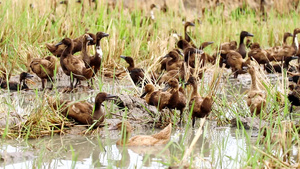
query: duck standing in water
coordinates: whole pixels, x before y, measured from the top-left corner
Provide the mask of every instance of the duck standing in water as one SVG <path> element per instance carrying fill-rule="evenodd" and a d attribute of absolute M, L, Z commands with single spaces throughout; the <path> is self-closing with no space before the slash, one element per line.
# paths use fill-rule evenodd
<path fill-rule="evenodd" d="M 53 87 L 53 79 L 54 73 L 56 66 L 56 62 L 57 60 L 55 56 L 48 56 L 44 58 L 36 58 L 31 61 L 30 66 L 31 70 L 41 79 L 42 83 L 42 89 L 46 88 L 45 87 L 45 82 L 48 80 L 50 80 L 51 84 L 50 91 Z"/>
<path fill-rule="evenodd" d="M 24 90 L 28 90 L 29 88 L 26 83 L 26 79 L 28 78 L 32 78 L 33 76 L 30 74 L 26 72 L 22 72 L 20 75 L 19 80 L 19 82 L 8 82 L 4 79 L 0 78 L 0 85 L 2 89 L 8 89 L 13 91 Z"/>
<path fill-rule="evenodd" d="M 84 63 L 83 60 L 73 56 L 72 53 L 74 45 L 72 40 L 69 38 L 64 38 L 61 42 L 57 44 L 57 46 L 63 44 L 66 46 L 66 47 L 60 58 L 60 62 L 63 72 L 68 76 L 70 76 L 70 88 L 73 89 L 73 80 L 72 75 L 77 81 L 74 87 L 76 87 L 80 79 L 81 80 L 85 80 L 90 79 L 93 75 L 93 68 L 86 68 Z"/>
<path fill-rule="evenodd" d="M 259 88 L 257 84 L 257 79 L 255 70 L 253 66 L 249 66 L 248 69 L 249 74 L 251 75 L 251 79 L 252 83 L 251 82 L 251 87 L 247 95 L 248 95 L 247 99 L 246 100 L 249 107 L 252 115 L 254 115 L 254 113 L 257 115 L 259 115 L 261 112 L 266 106 L 266 94 L 260 89 Z"/>
<path fill-rule="evenodd" d="M 110 130 L 121 130 L 121 139 L 117 141 L 117 145 L 137 146 L 148 146 L 163 145 L 168 143 L 170 139 L 172 129 L 172 125 L 171 123 L 158 133 L 151 135 L 139 135 L 131 137 L 132 128 L 129 122 L 125 121 L 124 123 L 120 122 L 116 125 L 110 128 Z"/>
<path fill-rule="evenodd" d="M 59 102 L 59 106 L 55 101 L 49 100 L 49 104 L 53 106 L 53 108 L 57 110 L 60 106 L 60 112 L 65 116 L 69 118 L 69 117 L 73 119 L 77 122 L 81 124 L 85 124 L 90 125 L 94 124 L 94 127 L 98 127 L 104 121 L 105 117 L 105 112 L 102 106 L 102 103 L 107 100 L 113 100 L 117 98 L 117 96 L 108 94 L 104 92 L 99 92 L 101 93 L 98 93 L 95 99 L 95 104 L 94 109 L 92 104 L 85 101 L 80 102 L 76 102 L 74 103 L 70 101 L 66 101 L 60 100 Z"/>
<path fill-rule="evenodd" d="M 193 88 L 190 101 L 189 102 L 189 108 L 191 112 L 192 110 L 192 127 L 194 128 L 195 121 L 196 117 L 199 118 L 203 118 L 207 116 L 211 112 L 213 103 L 213 99 L 211 95 L 209 95 L 205 97 L 201 97 L 199 93 L 198 94 L 198 90 L 196 78 L 191 76 L 185 85 L 191 85 Z M 193 107 L 193 110 L 190 109 Z"/>

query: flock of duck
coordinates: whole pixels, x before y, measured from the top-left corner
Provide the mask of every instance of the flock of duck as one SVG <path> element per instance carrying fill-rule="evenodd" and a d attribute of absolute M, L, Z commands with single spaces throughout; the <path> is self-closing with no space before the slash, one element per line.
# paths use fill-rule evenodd
<path fill-rule="evenodd" d="M 192 41 L 187 31 L 189 26 L 196 26 L 191 22 L 184 23 L 184 37 L 180 37 L 177 43 L 177 48 L 171 50 L 161 59 L 160 66 L 160 70 L 146 73 L 142 68 L 137 68 L 132 57 L 128 56 L 120 56 L 120 58 L 125 60 L 128 64 L 127 70 L 132 80 L 137 87 L 143 87 L 143 94 L 140 96 L 150 105 L 156 106 L 160 112 L 164 108 L 180 111 L 180 118 L 179 123 L 181 124 L 186 106 L 192 114 L 192 126 L 194 127 L 196 118 L 202 118 L 207 116 L 211 112 L 215 95 L 213 86 L 210 93 L 203 97 L 198 91 L 198 84 L 205 72 L 207 64 L 219 64 L 220 67 L 231 68 L 235 79 L 240 74 L 250 72 L 252 84 L 246 99 L 252 115 L 257 115 L 264 111 L 266 103 L 266 92 L 258 87 L 255 67 L 249 63 L 254 61 L 263 65 L 267 73 L 282 72 L 285 68 L 289 73 L 289 80 L 297 83 L 296 87 L 291 88 L 292 90 L 288 97 L 291 103 L 291 112 L 293 105 L 300 106 L 300 86 L 298 69 L 289 65 L 290 61 L 299 57 L 300 52 L 297 38 L 297 34 L 300 33 L 300 29 L 296 28 L 293 33 L 285 33 L 282 46 L 277 46 L 266 49 L 262 49 L 258 43 L 253 43 L 248 39 L 245 44 L 245 37 L 253 37 L 254 35 L 246 31 L 241 31 L 239 44 L 235 41 L 227 42 L 220 44 L 215 53 L 211 55 L 204 52 L 204 48 L 214 43 L 212 42 L 203 42 L 198 48 Z M 70 85 L 67 91 L 72 91 L 82 81 L 90 81 L 89 85 L 93 86 L 93 80 L 100 71 L 103 54 L 101 47 L 101 39 L 109 36 L 109 34 L 102 32 L 94 33 L 87 33 L 75 39 L 65 38 L 56 44 L 46 44 L 46 46 L 53 55 L 42 58 L 36 58 L 31 61 L 30 65 L 31 71 L 35 73 L 41 80 L 42 84 L 42 89 L 45 89 L 48 80 L 51 84 L 50 90 L 53 88 L 53 78 L 58 69 L 57 66 L 58 59 L 63 72 L 70 77 Z M 62 100 L 58 101 L 49 101 L 52 105 L 54 109 L 58 109 L 63 115 L 73 119 L 81 124 L 93 125 L 95 127 L 99 127 L 105 118 L 105 113 L 102 107 L 102 103 L 107 100 L 116 100 L 117 96 L 101 92 L 95 97 L 95 107 L 87 102 L 74 102 Z M 122 129 L 122 124 L 127 128 L 122 135 L 126 135 L 125 143 L 129 145 L 135 145 L 136 139 L 144 139 L 143 145 L 165 144 L 170 137 L 171 125 L 169 125 L 157 135 L 136 137 L 129 139 L 129 135 L 132 129 L 129 122 L 119 124 L 111 129 Z M 4 79 L 0 79 L 1 88 L 8 88 L 11 90 L 18 90 L 29 89 L 24 80 L 33 76 L 28 73 L 24 72 L 20 74 L 20 82 L 16 83 L 8 81 Z M 187 91 L 184 89 L 189 85 L 192 87 L 190 100 L 187 100 Z M 89 55 L 88 46 L 95 46 L 95 55 Z M 161 90 L 156 88 L 154 84 L 165 84 L 165 88 Z M 293 38 L 292 44 L 287 44 L 286 40 L 289 36 Z M 80 55 L 73 55 L 79 51 Z M 251 50 L 247 53 L 247 47 Z M 125 142 L 118 142 L 119 145 Z M 277 61 L 276 65 L 273 61 Z"/>

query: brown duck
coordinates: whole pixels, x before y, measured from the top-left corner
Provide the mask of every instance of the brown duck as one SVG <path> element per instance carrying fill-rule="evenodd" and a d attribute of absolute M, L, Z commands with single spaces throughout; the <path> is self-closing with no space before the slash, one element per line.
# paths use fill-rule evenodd
<path fill-rule="evenodd" d="M 169 101 L 168 108 L 172 109 L 176 109 L 180 110 L 180 119 L 179 123 L 181 123 L 184 109 L 186 106 L 186 97 L 184 93 L 184 91 L 182 87 L 179 87 L 179 83 L 177 79 L 173 78 L 171 78 L 166 85 L 166 86 L 164 90 L 168 90 L 170 88 L 169 92 L 171 93 L 171 97 Z"/>
<path fill-rule="evenodd" d="M 249 95 L 248 96 L 246 100 L 249 107 L 252 115 L 255 113 L 257 115 L 259 115 L 264 108 L 265 108 L 266 104 L 266 94 L 258 87 L 257 82 L 256 72 L 253 66 L 249 66 L 248 69 L 248 71 L 251 76 L 251 80 L 252 82 L 251 87 L 247 95 Z"/>
<path fill-rule="evenodd" d="M 46 88 L 45 87 L 45 82 L 48 80 L 50 80 L 51 84 L 50 90 L 51 89 L 53 88 L 53 78 L 56 67 L 56 63 L 57 59 L 55 56 L 48 56 L 44 58 L 36 58 L 31 61 L 30 66 L 31 70 L 41 79 L 42 85 L 42 89 Z"/>
<path fill-rule="evenodd" d="M 132 137 L 131 136 L 132 128 L 129 122 L 125 121 L 124 124 L 121 122 L 114 126 L 109 129 L 112 130 L 121 130 L 121 139 L 117 141 L 117 145 L 137 146 L 148 146 L 163 145 L 168 143 L 170 139 L 172 129 L 172 125 L 171 123 L 166 127 L 158 133 L 151 135 L 139 135 Z"/>
<path fill-rule="evenodd" d="M 190 101 L 189 102 L 189 111 L 192 111 L 192 127 L 194 127 L 196 117 L 199 118 L 203 118 L 205 117 L 211 112 L 213 103 L 213 99 L 211 95 L 209 95 L 205 97 L 201 97 L 199 93 L 198 92 L 198 88 L 196 78 L 191 76 L 185 85 L 191 85 L 193 88 Z"/>
<path fill-rule="evenodd" d="M 134 84 L 140 87 L 142 86 L 142 84 L 144 77 L 144 70 L 140 68 L 136 68 L 134 62 L 133 58 L 128 56 L 119 56 L 126 61 L 129 65 L 127 68 L 127 69 L 130 74 L 131 79 L 133 80 Z M 144 85 L 145 84 L 148 82 L 144 81 Z"/>
<path fill-rule="evenodd" d="M 58 46 L 62 44 L 66 47 L 64 51 L 61 56 L 60 61 L 61 66 L 64 73 L 68 76 L 70 76 L 70 86 L 72 90 L 73 88 L 73 80 L 72 75 L 77 81 L 74 87 L 76 87 L 80 79 L 81 80 L 86 80 L 91 78 L 93 74 L 93 68 L 86 68 L 84 63 L 83 60 L 73 56 L 72 53 L 74 45 L 72 40 L 69 38 L 64 38 L 61 42 L 56 45 Z"/>
<path fill-rule="evenodd" d="M 58 46 L 54 44 L 46 43 L 46 46 L 47 48 L 54 56 L 59 57 L 60 57 L 66 47 L 64 45 L 60 45 Z M 73 39 L 74 46 L 72 52 L 71 50 L 71 54 L 77 53 L 78 52 L 82 50 L 84 37 L 86 35 L 83 35 L 77 38 Z M 90 33 L 88 33 L 89 35 L 93 40 L 89 42 L 89 45 L 94 45 L 96 42 L 96 36 L 94 34 Z"/>
<path fill-rule="evenodd" d="M 168 92 L 164 92 L 160 90 L 156 91 L 154 85 L 150 84 L 146 84 L 144 88 L 144 92 L 141 96 L 142 99 L 145 95 L 145 99 L 148 104 L 151 105 L 158 107 L 159 111 L 163 110 L 162 109 L 167 107 L 169 103 L 170 97 L 171 99 L 171 94 Z"/>
<path fill-rule="evenodd" d="M 246 59 L 248 60 L 243 59 L 243 58 L 238 52 L 234 51 L 229 51 L 231 52 L 228 52 L 226 56 L 226 60 L 227 64 L 231 67 L 232 71 L 234 74 L 234 78 L 237 78 L 238 76 L 238 74 L 246 73 L 246 71 L 242 69 L 244 68 L 242 67 L 247 67 L 250 63 L 250 58 Z"/>
<path fill-rule="evenodd" d="M 49 98 L 49 103 L 54 109 L 58 110 L 65 116 L 73 119 L 77 122 L 81 124 L 94 125 L 94 127 L 98 127 L 104 121 L 105 117 L 105 112 L 103 108 L 101 107 L 103 102 L 107 100 L 113 100 L 118 97 L 117 96 L 111 95 L 104 92 L 99 92 L 101 93 L 98 93 L 95 99 L 95 105 L 94 107 L 89 103 L 85 101 L 80 102 L 76 102 L 59 100 L 57 104 L 57 102 L 50 99 Z"/>
<path fill-rule="evenodd" d="M 0 85 L 2 89 L 8 89 L 12 91 L 24 90 L 28 90 L 29 88 L 26 83 L 26 79 L 34 77 L 32 75 L 26 72 L 22 72 L 20 75 L 19 80 L 19 82 L 9 82 L 11 81 L 7 82 L 5 78 L 4 76 L 4 78 L 0 78 Z"/>

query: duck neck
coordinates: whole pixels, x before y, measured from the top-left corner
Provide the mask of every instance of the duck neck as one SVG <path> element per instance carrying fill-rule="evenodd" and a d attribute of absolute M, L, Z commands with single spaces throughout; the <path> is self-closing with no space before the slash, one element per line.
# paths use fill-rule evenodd
<path fill-rule="evenodd" d="M 244 39 L 245 37 L 244 36 L 240 36 L 240 45 L 239 43 L 240 47 L 242 45 L 244 45 Z"/>
<path fill-rule="evenodd" d="M 297 37 L 297 33 L 294 33 L 293 36 L 293 44 L 292 44 L 296 51 L 296 53 L 297 53 L 299 49 L 299 45 Z"/>
<path fill-rule="evenodd" d="M 145 97 L 146 102 L 149 103 L 151 95 L 152 95 L 154 91 L 150 91 L 152 92 L 148 92 Z"/>
<path fill-rule="evenodd" d="M 195 84 L 192 84 L 193 90 L 191 97 L 192 98 L 199 96 L 198 92 L 198 88 L 197 84 L 193 83 Z"/>
<path fill-rule="evenodd" d="M 286 43 L 288 36 L 284 36 L 283 43 L 283 45 L 286 45 Z"/>
<path fill-rule="evenodd" d="M 252 83 L 251 90 L 257 90 L 258 89 L 256 79 L 256 75 L 254 71 L 253 73 L 249 74 L 251 75 L 251 79 Z"/>
<path fill-rule="evenodd" d="M 127 67 L 128 71 L 132 71 L 135 67 L 134 63 L 129 63 L 129 66 Z"/>
<path fill-rule="evenodd" d="M 61 57 L 65 58 L 66 57 L 72 53 L 74 47 L 72 43 L 71 45 L 67 46 L 65 50 L 62 52 Z"/>

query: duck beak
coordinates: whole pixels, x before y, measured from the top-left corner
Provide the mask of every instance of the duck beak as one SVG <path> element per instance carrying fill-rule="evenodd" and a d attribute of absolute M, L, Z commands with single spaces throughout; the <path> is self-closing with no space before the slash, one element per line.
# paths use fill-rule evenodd
<path fill-rule="evenodd" d="M 191 22 L 190 21 L 189 26 L 195 26 L 195 24 Z"/>
<path fill-rule="evenodd" d="M 163 92 L 167 91 L 170 87 L 167 83 L 165 86 L 166 87 L 162 89 Z"/>
<path fill-rule="evenodd" d="M 294 60 L 300 58 L 298 56 L 295 56 L 291 57 L 291 60 Z"/>
<path fill-rule="evenodd" d="M 107 94 L 106 98 L 104 99 L 107 100 L 114 100 L 118 98 L 118 96 L 114 95 Z"/>
<path fill-rule="evenodd" d="M 248 32 L 247 31 L 247 36 L 255 37 L 254 36 L 254 35 Z"/>
<path fill-rule="evenodd" d="M 187 82 L 182 85 L 185 87 L 191 83 Z"/>
<path fill-rule="evenodd" d="M 198 54 L 203 54 L 204 53 L 203 50 L 197 49 L 195 49 L 195 52 Z"/>
<path fill-rule="evenodd" d="M 209 45 L 215 43 L 212 41 L 206 43 L 209 44 Z"/>
<path fill-rule="evenodd" d="M 34 76 L 28 73 L 27 73 L 25 78 L 30 78 L 34 77 Z"/>
<path fill-rule="evenodd" d="M 169 57 L 169 54 L 168 54 L 164 56 L 162 57 L 165 58 Z"/>
<path fill-rule="evenodd" d="M 62 42 L 60 42 L 56 44 L 55 47 L 56 47 L 62 44 Z"/>
<path fill-rule="evenodd" d="M 120 58 L 125 59 L 126 59 L 126 56 L 121 55 Z"/>
<path fill-rule="evenodd" d="M 293 81 L 293 77 L 289 77 L 288 80 L 289 81 Z"/>
<path fill-rule="evenodd" d="M 106 37 L 110 36 L 109 35 L 108 33 L 105 33 L 101 36 Z"/>
<path fill-rule="evenodd" d="M 145 91 L 140 97 L 140 98 L 144 98 L 147 93 Z"/>
<path fill-rule="evenodd" d="M 88 41 L 93 41 L 93 37 L 92 39 L 89 35 L 87 38 Z"/>

